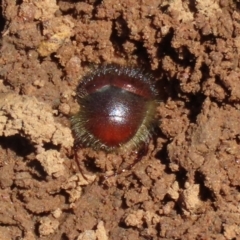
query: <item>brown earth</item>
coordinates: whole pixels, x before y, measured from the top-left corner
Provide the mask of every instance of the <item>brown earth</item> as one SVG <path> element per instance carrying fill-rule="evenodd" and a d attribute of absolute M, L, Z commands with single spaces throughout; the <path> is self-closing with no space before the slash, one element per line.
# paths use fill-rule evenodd
<path fill-rule="evenodd" d="M 236 0 L 173 1 L 157 0 L 138 1 L 134 0 L 90 0 L 82 1 L 58 0 L 1 0 L 1 28 L 0 87 L 0 240 L 13 240 L 52 239 L 56 240 L 119 239 L 240 239 L 240 179 L 240 103 L 240 3 Z M 84 178 L 74 159 L 73 142 L 69 119 L 79 108 L 75 98 L 75 89 L 82 76 L 95 65 L 110 63 L 142 66 L 155 76 L 161 99 L 157 112 L 159 126 L 145 156 L 131 169 L 103 180 L 103 176 L 115 171 L 121 163 L 126 164 L 136 157 L 133 153 L 123 155 L 117 154 L 96 153 L 90 149 L 79 149 L 76 153 L 79 163 L 84 169 Z"/>

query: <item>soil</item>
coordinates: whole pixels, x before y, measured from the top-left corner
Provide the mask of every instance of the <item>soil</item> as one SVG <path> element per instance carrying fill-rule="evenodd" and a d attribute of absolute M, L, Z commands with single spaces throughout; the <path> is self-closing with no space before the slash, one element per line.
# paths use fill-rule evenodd
<path fill-rule="evenodd" d="M 40 239 L 47 240 L 132 239 L 240 239 L 240 207 L 240 123 L 240 6 L 237 0 L 182 1 L 150 0 L 146 1 L 126 0 L 115 1 L 88 0 L 84 1 L 64 0 L 2 0 L 0 22 L 1 31 L 0 86 L 0 240 L 27 240 Z M 160 94 L 160 100 L 157 112 L 158 126 L 145 154 L 137 164 L 123 172 L 121 166 L 132 162 L 137 157 L 134 152 L 125 154 L 96 152 L 88 148 L 75 148 L 69 118 L 79 110 L 75 95 L 76 88 L 82 77 L 95 66 L 109 63 L 140 66 L 153 74 Z"/>

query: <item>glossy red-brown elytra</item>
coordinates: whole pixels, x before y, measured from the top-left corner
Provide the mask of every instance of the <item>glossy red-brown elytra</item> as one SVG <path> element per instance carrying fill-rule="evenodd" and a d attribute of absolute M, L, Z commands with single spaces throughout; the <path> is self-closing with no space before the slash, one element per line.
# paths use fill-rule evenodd
<path fill-rule="evenodd" d="M 72 127 L 76 143 L 84 147 L 90 147 L 96 150 L 103 150 L 107 152 L 138 150 L 143 143 L 148 142 L 151 137 L 155 120 L 154 116 L 157 103 L 157 91 L 151 75 L 138 68 L 116 65 L 102 65 L 94 70 L 83 78 L 77 88 L 77 99 L 80 106 L 80 111 L 71 119 Z"/>

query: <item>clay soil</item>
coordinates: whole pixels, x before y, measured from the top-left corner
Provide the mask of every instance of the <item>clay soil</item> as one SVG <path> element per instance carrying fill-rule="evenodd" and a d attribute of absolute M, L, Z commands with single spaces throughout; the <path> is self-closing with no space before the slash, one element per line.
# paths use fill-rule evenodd
<path fill-rule="evenodd" d="M 240 101 L 240 3 L 236 0 L 174 0 L 170 1 L 158 0 L 139 1 L 135 0 L 88 0 L 84 1 L 70 0 L 1 0 L 0 77 L 0 240 L 31 240 L 35 239 L 54 240 L 86 240 L 182 239 L 240 239 Z M 89 148 L 75 148 L 69 118 L 79 110 L 75 90 L 82 77 L 96 66 L 109 63 L 140 67 L 153 74 L 159 93 L 159 103 L 156 114 L 158 125 L 146 153 L 136 165 L 123 171 L 136 157 L 135 153 L 112 153 L 96 152 Z"/>

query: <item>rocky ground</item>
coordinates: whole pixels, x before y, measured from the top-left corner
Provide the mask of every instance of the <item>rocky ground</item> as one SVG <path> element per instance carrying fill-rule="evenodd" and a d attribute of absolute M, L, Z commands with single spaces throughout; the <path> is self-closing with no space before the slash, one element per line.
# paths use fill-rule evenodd
<path fill-rule="evenodd" d="M 128 0 L 88 0 L 84 1 L 66 0 L 1 0 L 1 7 L 0 98 L 0 240 L 59 239 L 63 240 L 114 239 L 122 240 L 151 239 L 240 239 L 240 233 L 240 191 L 240 103 L 240 56 L 240 2 L 231 0 L 180 1 L 148 0 L 144 1 Z M 131 169 L 103 180 L 107 173 L 115 171 L 120 162 L 127 163 L 136 157 L 132 154 L 108 154 L 87 149 L 73 150 L 73 140 L 69 119 L 78 109 L 75 90 L 82 77 L 94 66 L 108 63 L 140 66 L 153 74 L 160 94 L 160 102 L 157 109 L 158 127 L 144 157 Z M 82 166 L 84 173 L 79 171 L 78 165 Z"/>

